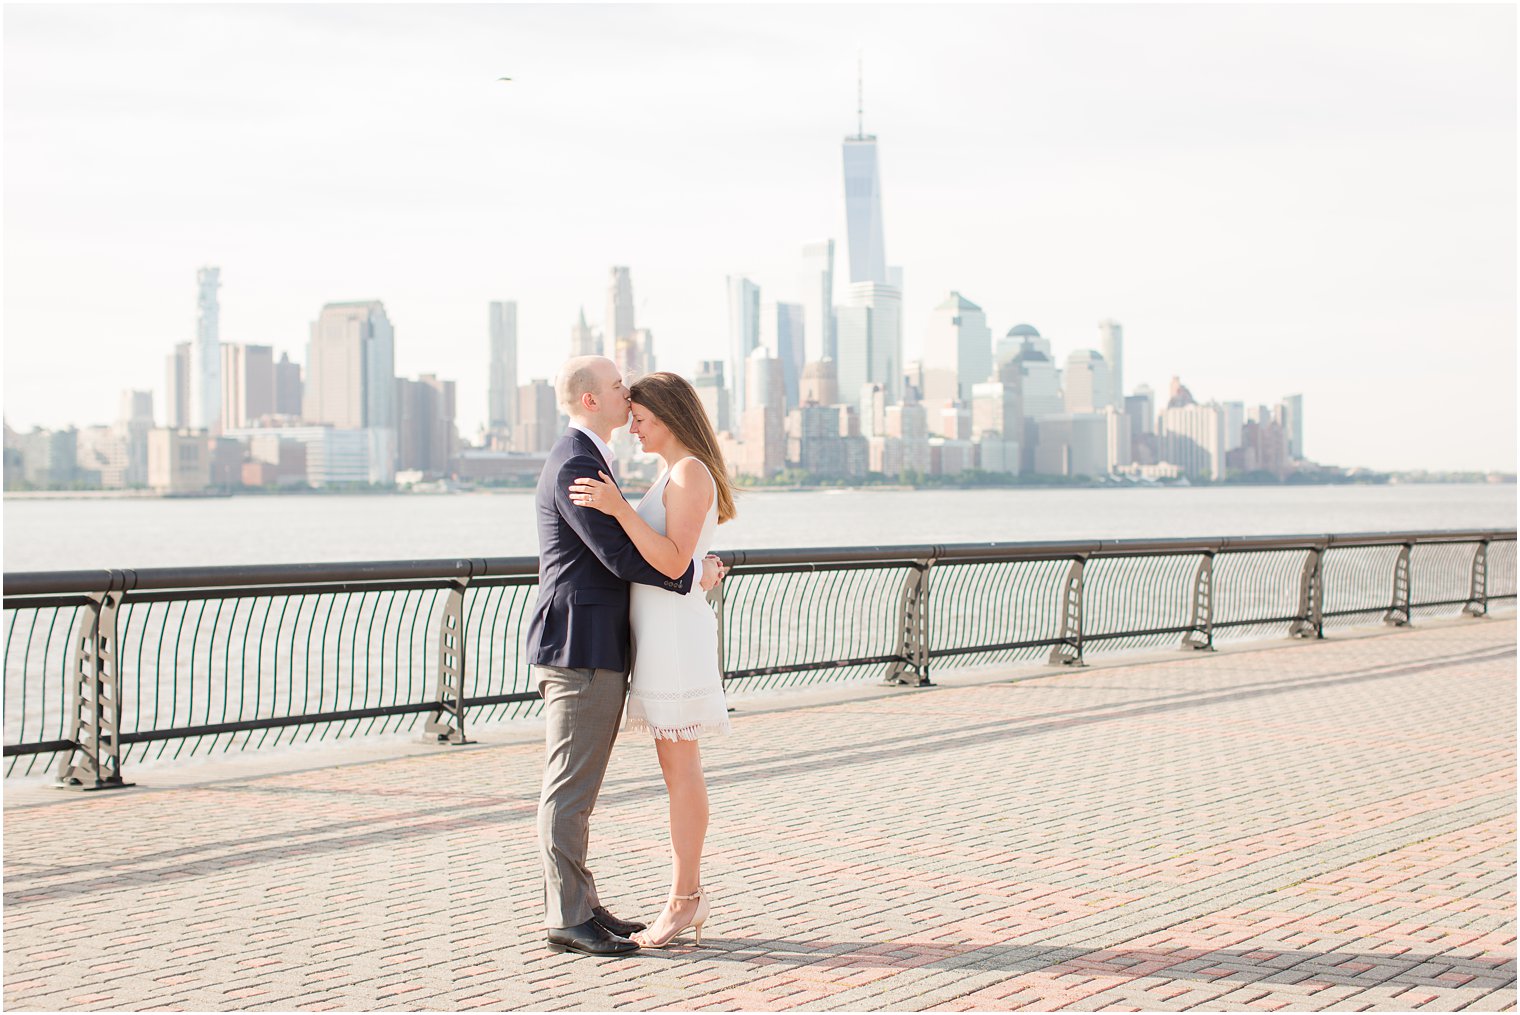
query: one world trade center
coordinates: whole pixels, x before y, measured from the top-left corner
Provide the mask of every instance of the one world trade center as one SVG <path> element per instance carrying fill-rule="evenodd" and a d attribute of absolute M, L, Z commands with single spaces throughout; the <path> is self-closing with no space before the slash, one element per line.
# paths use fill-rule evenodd
<path fill-rule="evenodd" d="M 864 133 L 861 91 L 857 90 L 857 134 L 845 138 L 843 146 L 849 273 L 846 303 L 836 309 L 835 330 L 836 368 L 839 391 L 852 400 L 864 385 L 880 385 L 888 402 L 895 403 L 900 398 L 902 374 L 901 305 L 900 269 L 889 269 L 886 264 L 881 190 L 876 136 Z"/>

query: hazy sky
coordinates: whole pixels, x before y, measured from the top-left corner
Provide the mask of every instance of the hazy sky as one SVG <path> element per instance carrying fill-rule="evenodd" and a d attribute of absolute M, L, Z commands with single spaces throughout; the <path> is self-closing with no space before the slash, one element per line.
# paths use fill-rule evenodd
<path fill-rule="evenodd" d="M 984 307 L 995 334 L 1026 320 L 1052 340 L 1057 358 L 1097 343 L 1097 320 L 1113 316 L 1125 325 L 1125 381 L 1162 389 L 1176 372 L 1199 398 L 1269 403 L 1292 391 L 1305 394 L 1306 453 L 1320 462 L 1388 468 L 1515 468 L 1516 222 L 1516 13 L 1513 6 L 602 7 L 466 6 L 6 6 L 4 12 L 4 413 L 13 427 L 109 422 L 123 387 L 153 387 L 161 403 L 165 355 L 194 334 L 196 267 L 222 267 L 222 340 L 269 344 L 303 361 L 309 325 L 325 301 L 381 298 L 395 326 L 398 374 L 430 372 L 459 381 L 459 429 L 472 437 L 486 410 L 487 301 L 518 301 L 521 379 L 553 375 L 579 307 L 601 322 L 609 266 L 631 266 L 639 325 L 653 329 L 660 367 L 691 374 L 698 359 L 727 357 L 725 274 L 750 273 L 767 299 L 797 299 L 801 244 L 824 235 L 839 240 L 838 275 L 847 275 L 839 141 L 854 128 L 856 52 L 865 54 L 865 127 L 879 136 L 888 262 L 905 267 L 905 355 L 916 356 L 931 308 L 953 288 Z"/>

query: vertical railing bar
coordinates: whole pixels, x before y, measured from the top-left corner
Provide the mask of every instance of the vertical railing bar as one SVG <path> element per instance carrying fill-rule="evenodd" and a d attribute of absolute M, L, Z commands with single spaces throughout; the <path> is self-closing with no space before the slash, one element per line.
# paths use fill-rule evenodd
<path fill-rule="evenodd" d="M 727 672 L 724 668 L 724 602 L 726 581 L 721 581 L 706 593 L 706 600 L 709 607 L 714 613 L 717 662 L 721 685 L 727 686 Z"/>
<path fill-rule="evenodd" d="M 173 685 L 171 689 L 171 725 L 190 725 L 193 721 L 194 686 L 193 675 L 189 678 L 189 694 L 186 721 L 182 724 L 178 723 L 180 700 L 178 692 L 180 675 L 179 663 L 180 657 L 179 653 L 187 618 L 190 612 L 190 605 L 188 600 L 180 614 L 174 647 L 173 666 Z M 175 743 L 175 751 L 171 760 L 177 760 L 185 745 L 185 740 L 181 739 Z M 193 658 L 196 635 L 192 635 L 191 651 L 193 672 Z M 206 600 L 200 600 L 200 617 L 204 614 Z M 161 758 L 167 750 L 168 740 L 165 744 L 157 756 Z"/>
<path fill-rule="evenodd" d="M 230 657 L 234 631 L 237 618 L 243 599 L 233 599 L 233 613 L 229 625 L 227 646 L 224 652 L 223 696 L 222 721 L 226 721 L 229 694 L 231 686 L 230 673 Z M 240 643 L 239 688 L 239 708 L 237 718 L 242 719 L 243 700 L 246 696 L 246 656 L 248 644 L 247 634 L 257 603 L 257 596 L 250 603 L 249 617 L 245 622 L 245 633 Z M 237 734 L 229 733 L 225 750 L 229 750 Z M 216 737 L 212 737 L 212 751 L 216 749 Z"/>
<path fill-rule="evenodd" d="M 163 680 L 164 669 L 163 658 L 168 624 L 174 612 L 174 603 L 164 602 L 163 617 L 156 629 L 155 651 L 153 655 L 154 673 L 154 689 L 153 722 L 155 727 L 161 725 Z M 161 758 L 168 745 L 167 741 L 158 743 L 155 757 Z M 144 744 L 139 755 L 140 760 L 146 760 L 149 753 L 149 744 Z M 171 667 L 171 695 L 174 693 L 172 681 L 177 679 L 177 673 Z M 172 726 L 174 704 L 171 697 L 171 709 L 169 722 Z M 182 605 L 181 610 L 189 607 L 187 603 Z"/>
<path fill-rule="evenodd" d="M 263 597 L 265 601 L 265 613 L 260 625 L 260 633 L 255 656 L 255 681 L 253 706 L 251 718 L 261 718 L 262 700 L 263 652 L 265 640 L 269 633 L 269 622 L 276 596 Z M 280 596 L 282 607 L 281 620 L 276 622 L 276 645 L 280 623 L 283 621 L 284 607 L 289 602 L 290 596 Z M 244 736 L 242 749 L 246 750 L 254 732 L 250 730 Z M 274 665 L 277 671 L 277 658 Z"/>
<path fill-rule="evenodd" d="M 208 640 L 206 673 L 207 677 L 207 690 L 205 698 L 205 722 L 209 724 L 211 718 L 212 698 L 215 689 L 214 670 L 214 658 L 216 639 L 220 616 L 227 600 L 218 598 L 216 602 L 216 609 L 213 614 L 211 632 Z M 190 756 L 194 756 L 206 738 L 202 735 L 193 738 L 194 742 L 191 747 Z M 192 639 L 191 683 L 192 689 L 194 685 L 196 641 Z M 225 706 L 225 672 L 223 697 Z M 216 736 L 212 735 L 213 748 L 216 741 Z"/>
<path fill-rule="evenodd" d="M 513 693 L 529 690 L 522 678 L 524 674 L 521 664 L 524 655 L 518 648 L 522 633 L 521 624 L 529 603 L 534 597 L 534 586 L 513 586 L 510 590 L 510 605 L 508 609 L 505 631 L 511 632 L 511 643 L 503 646 L 504 660 L 510 660 L 512 676 L 510 683 L 504 683 L 503 688 Z M 508 705 L 508 718 L 516 718 L 535 707 L 529 700 Z"/>
<path fill-rule="evenodd" d="M 834 575 L 826 571 L 811 571 L 802 578 L 803 594 L 796 597 L 799 618 L 806 621 L 807 638 L 802 642 L 808 647 L 807 657 L 811 662 L 831 648 L 831 633 L 824 621 L 826 607 L 832 590 L 837 587 Z"/>
<path fill-rule="evenodd" d="M 510 622 L 511 604 L 515 599 L 513 587 L 502 585 L 494 589 L 490 617 L 482 625 L 487 658 L 484 684 L 480 683 L 478 675 L 475 686 L 489 688 L 485 693 L 512 693 L 509 689 L 515 682 L 515 672 L 510 669 L 511 654 L 507 651 L 505 638 L 498 639 L 498 632 L 504 632 L 502 610 L 506 609 L 506 619 Z M 509 705 L 498 705 L 488 709 L 488 722 L 498 722 Z M 496 665 L 497 647 L 501 648 L 501 666 Z"/>
<path fill-rule="evenodd" d="M 869 654 L 873 645 L 870 640 L 878 595 L 890 587 L 891 568 L 885 567 L 878 569 L 850 571 L 849 592 L 841 604 L 849 621 L 846 656 Z M 883 647 L 889 649 L 892 645 L 890 625 L 885 632 L 888 636 Z M 868 602 L 874 606 L 861 608 L 860 604 Z M 862 594 L 862 587 L 871 594 Z"/>
<path fill-rule="evenodd" d="M 491 605 L 489 620 L 483 618 L 477 638 L 477 649 L 482 635 L 485 643 L 485 683 L 481 684 L 478 660 L 482 653 L 477 651 L 476 687 L 485 689 L 483 693 L 511 693 L 506 690 L 506 650 L 503 644 L 503 666 L 500 672 L 502 679 L 499 692 L 496 678 L 498 672 L 495 662 L 497 643 L 496 633 L 499 629 L 502 608 L 508 597 L 508 586 L 498 586 L 491 590 L 486 602 Z M 493 722 L 500 707 L 491 709 L 490 715 Z"/>
<path fill-rule="evenodd" d="M 31 648 L 40 610 L 34 608 L 29 610 L 30 620 L 22 650 L 22 664 L 20 670 L 21 722 L 18 731 L 18 742 L 27 743 L 26 737 L 28 712 L 27 706 L 27 689 L 30 683 L 27 678 Z M 12 611 L 5 648 L 6 654 L 7 680 L 9 685 L 9 665 L 15 641 L 14 631 L 23 611 L 18 609 Z M 45 668 L 39 696 L 45 710 L 47 681 Z M 7 765 L 5 774 L 10 775 L 21 760 L 17 755 Z M 40 728 L 36 739 L 44 739 L 46 735 L 45 722 L 38 721 Z M 27 775 L 38 755 L 28 756 Z M 56 615 L 55 607 L 52 612 Z"/>
<path fill-rule="evenodd" d="M 775 574 L 766 574 L 759 577 L 758 590 L 755 594 L 756 600 L 763 599 L 769 593 Z M 763 643 L 757 646 L 757 665 L 762 666 L 772 665 L 769 645 Z M 775 684 L 773 678 L 770 684 Z"/>
<path fill-rule="evenodd" d="M 136 720 L 133 731 L 142 729 L 143 704 L 146 698 L 143 688 L 144 671 L 143 662 L 143 652 L 149 631 L 152 627 L 154 602 L 146 603 L 145 617 L 141 630 L 137 636 L 137 646 L 136 659 L 133 668 L 135 679 L 135 689 L 133 697 L 134 716 Z M 156 726 L 157 695 L 160 683 L 156 666 L 153 679 L 155 713 L 148 728 Z M 124 752 L 124 764 L 132 758 L 132 745 L 128 745 Z M 141 749 L 137 753 L 140 758 L 146 754 L 146 749 Z M 127 624 L 130 630 L 130 617 Z M 136 603 L 128 603 L 135 607 Z"/>
<path fill-rule="evenodd" d="M 384 701 L 385 678 L 386 640 L 390 627 L 390 616 L 396 602 L 397 594 L 394 589 L 386 594 L 386 610 L 380 622 L 380 640 L 378 660 L 381 689 L 377 700 Z M 381 722 L 381 733 L 387 730 L 391 716 L 371 718 L 362 735 L 367 736 L 373 732 L 377 721 Z M 393 680 L 391 684 L 393 691 L 393 704 L 395 689 L 400 680 Z M 368 643 L 365 650 L 368 654 Z"/>
<path fill-rule="evenodd" d="M 424 609 L 421 596 L 413 617 L 408 640 L 408 696 L 413 697 L 422 693 L 427 677 L 427 664 L 424 656 L 420 685 L 416 678 L 416 664 L 419 657 L 416 649 L 417 631 L 420 624 L 426 639 L 426 629 L 437 603 L 439 590 L 433 588 Z"/>
<path fill-rule="evenodd" d="M 61 610 L 54 607 L 51 612 L 47 633 L 43 642 L 42 655 L 42 671 L 45 683 L 49 669 L 48 662 L 54 636 L 54 632 Z M 68 682 L 66 678 L 67 662 L 60 674 L 59 729 L 59 739 L 63 738 L 66 729 Z M 47 729 L 47 694 L 43 692 L 40 713 L 39 726 L 45 737 Z M 80 607 L 76 606 L 71 609 L 67 630 L 72 631 L 76 623 Z M 30 640 L 26 657 L 23 663 L 23 679 L 30 655 Z M 67 648 L 63 654 L 66 661 L 70 657 Z"/>
<path fill-rule="evenodd" d="M 369 638 L 369 625 L 364 623 L 371 590 L 362 590 L 357 593 L 357 606 L 352 627 L 349 631 L 350 645 L 348 685 L 349 690 L 348 709 L 354 708 L 355 694 L 360 692 L 359 633 L 363 627 L 365 652 L 363 670 L 363 682 L 361 703 L 368 702 L 371 674 L 368 658 Z M 326 724 L 322 740 L 329 731 L 337 738 L 345 738 L 348 721 Z M 340 623 L 340 640 L 343 631 L 348 628 L 347 605 Z M 341 665 L 339 671 L 340 680 L 335 692 L 335 708 L 337 704 L 337 697 L 341 690 Z M 359 722 L 354 719 L 353 724 L 356 730 Z M 355 594 L 350 593 L 349 598 L 351 602 Z"/>
<path fill-rule="evenodd" d="M 334 699 L 331 708 L 338 709 L 343 682 L 342 644 L 347 627 L 349 611 L 354 601 L 355 593 L 346 591 L 341 594 L 343 604 L 333 639 L 334 679 Z M 331 723 L 314 723 L 309 728 L 306 743 L 320 731 L 319 742 L 324 741 L 337 724 Z M 319 691 L 319 708 L 325 706 L 325 670 Z M 354 670 L 352 655 L 355 649 L 356 638 L 350 635 L 350 671 Z M 323 634 L 324 656 L 327 637 L 327 622 L 325 622 Z M 332 611 L 330 606 L 327 621 L 330 622 Z M 351 693 L 353 682 L 351 671 L 350 684 Z"/>
<path fill-rule="evenodd" d="M 318 656 L 317 709 L 320 713 L 325 704 L 325 665 L 327 656 L 328 634 L 331 619 L 338 597 L 341 593 L 334 592 L 329 594 L 318 641 Z M 308 724 L 306 737 L 303 743 L 308 743 L 316 731 L 316 724 Z M 334 648 L 334 659 L 338 658 L 339 648 Z M 339 640 L 341 643 L 341 628 Z"/>
<path fill-rule="evenodd" d="M 272 691 L 272 708 L 277 710 L 279 705 L 279 632 L 284 629 L 284 619 L 289 599 L 294 598 L 298 610 L 291 621 L 287 671 L 288 675 L 288 690 L 285 696 L 287 710 L 293 710 L 295 694 L 294 686 L 296 659 L 296 641 L 305 604 L 308 598 L 307 592 L 287 597 L 287 606 L 282 608 L 281 618 L 276 633 L 275 661 Z M 261 736 L 258 749 L 262 748 L 271 731 L 267 728 Z M 280 742 L 276 733 L 276 743 Z"/>
<path fill-rule="evenodd" d="M 402 668 L 403 655 L 402 650 L 403 635 L 407 628 L 407 617 L 417 608 L 413 604 L 413 596 L 420 603 L 423 596 L 423 590 L 407 589 L 404 594 L 400 606 L 400 612 L 397 617 L 393 637 L 392 671 L 393 670 L 391 705 L 398 703 L 401 699 L 403 685 Z M 391 729 L 391 724 L 389 720 L 380 727 L 387 732 Z M 395 728 L 400 729 L 400 717 L 396 717 Z"/>
<path fill-rule="evenodd" d="M 972 645 L 986 644 L 990 639 L 996 608 L 978 612 L 972 603 L 997 603 L 996 591 L 999 585 L 1000 565 L 995 563 L 979 563 L 956 568 L 964 577 L 956 586 L 953 612 L 936 614 L 949 626 L 967 623 L 974 624 Z M 936 581 L 935 602 L 941 597 L 950 571 L 942 564 Z M 953 641 L 947 632 L 945 637 L 947 642 Z M 968 617 L 967 621 L 961 621 L 962 616 Z M 936 612 L 930 612 L 931 620 Z"/>

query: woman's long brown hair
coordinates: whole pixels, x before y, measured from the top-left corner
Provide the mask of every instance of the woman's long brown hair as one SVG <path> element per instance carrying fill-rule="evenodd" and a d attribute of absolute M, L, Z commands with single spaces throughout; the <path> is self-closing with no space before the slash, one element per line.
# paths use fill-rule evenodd
<path fill-rule="evenodd" d="M 647 375 L 634 382 L 630 389 L 631 400 L 645 408 L 670 430 L 673 436 L 707 467 L 715 482 L 719 524 L 737 516 L 733 491 L 713 427 L 693 386 L 677 374 L 662 371 Z"/>

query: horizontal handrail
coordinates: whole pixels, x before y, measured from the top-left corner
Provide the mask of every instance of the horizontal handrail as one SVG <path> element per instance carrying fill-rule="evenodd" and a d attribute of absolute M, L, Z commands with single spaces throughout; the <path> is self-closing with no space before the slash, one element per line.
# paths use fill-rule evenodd
<path fill-rule="evenodd" d="M 1413 542 L 1470 542 L 1516 538 L 1516 529 L 1458 529 L 1444 530 L 1173 538 L 882 545 L 720 550 L 716 554 L 730 567 L 813 564 L 824 568 L 834 564 L 864 562 L 1032 560 L 1211 552 L 1293 550 L 1315 547 L 1390 546 Z M 432 559 L 244 565 L 185 566 L 124 569 L 6 572 L 3 584 L 4 596 L 62 595 L 112 591 L 185 589 L 426 579 L 535 576 L 538 572 L 537 556 Z"/>

